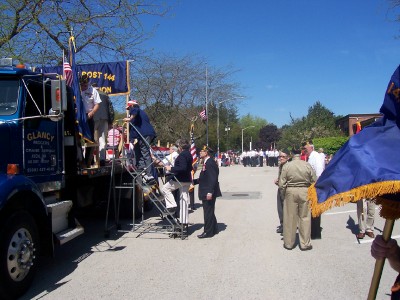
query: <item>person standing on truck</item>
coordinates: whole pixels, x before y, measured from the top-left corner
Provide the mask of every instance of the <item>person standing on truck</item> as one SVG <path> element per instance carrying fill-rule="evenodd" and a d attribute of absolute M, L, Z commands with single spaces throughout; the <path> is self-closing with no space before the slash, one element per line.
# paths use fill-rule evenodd
<path fill-rule="evenodd" d="M 87 119 L 87 122 L 92 135 L 93 137 L 95 125 L 94 120 L 94 116 L 98 110 L 101 102 L 101 99 L 96 89 L 89 85 L 89 80 L 88 76 L 84 73 L 79 80 L 82 100 L 84 105 Z M 93 147 L 87 147 L 85 153 L 85 161 L 86 167 L 90 167 L 92 163 L 93 155 Z M 95 142 L 99 142 L 96 139 Z"/>
<path fill-rule="evenodd" d="M 152 173 L 153 168 L 152 161 L 149 144 L 151 143 L 156 136 L 155 130 L 151 124 L 148 116 L 139 106 L 138 102 L 135 100 L 128 101 L 126 109 L 129 110 L 129 117 L 123 119 L 126 122 L 130 122 L 131 124 L 129 133 L 129 137 L 130 141 L 134 144 L 134 150 L 135 156 L 136 166 L 139 172 L 142 172 L 144 181 L 149 184 L 155 183 L 155 179 Z M 141 138 L 143 137 L 145 141 Z"/>

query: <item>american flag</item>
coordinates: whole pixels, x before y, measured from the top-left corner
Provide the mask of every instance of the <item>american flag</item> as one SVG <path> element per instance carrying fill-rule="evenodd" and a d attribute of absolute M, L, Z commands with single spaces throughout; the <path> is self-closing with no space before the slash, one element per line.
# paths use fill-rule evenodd
<path fill-rule="evenodd" d="M 194 139 L 194 124 L 191 125 L 190 135 L 191 145 L 190 150 L 192 157 L 193 161 L 192 162 L 192 166 L 193 168 L 191 172 L 192 178 L 193 181 L 194 179 L 194 175 L 197 168 L 197 164 L 198 160 L 196 147 Z M 189 190 L 189 192 L 193 192 L 194 188 L 195 187 L 191 187 Z"/>
<path fill-rule="evenodd" d="M 72 70 L 70 65 L 68 61 L 67 61 L 64 56 L 63 69 L 63 77 L 65 78 L 66 82 L 66 84 L 70 87 L 72 87 L 73 79 Z"/>
<path fill-rule="evenodd" d="M 206 109 L 205 109 L 199 113 L 199 115 L 203 121 L 207 120 L 207 118 Z"/>
<path fill-rule="evenodd" d="M 191 143 L 190 151 L 192 156 L 193 162 L 192 161 L 192 166 L 194 166 L 197 162 L 198 160 L 196 147 L 194 139 L 194 124 L 192 124 L 191 127 L 190 135 Z"/>

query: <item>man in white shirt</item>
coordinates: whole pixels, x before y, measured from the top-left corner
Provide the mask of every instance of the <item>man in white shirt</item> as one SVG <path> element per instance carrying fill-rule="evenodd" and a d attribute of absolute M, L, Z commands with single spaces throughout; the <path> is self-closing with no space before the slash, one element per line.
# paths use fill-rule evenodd
<path fill-rule="evenodd" d="M 244 167 L 248 166 L 249 164 L 249 153 L 248 151 L 244 151 L 242 154 L 242 162 Z"/>
<path fill-rule="evenodd" d="M 324 169 L 325 165 L 325 161 L 324 159 L 322 164 L 321 154 L 320 156 L 314 149 L 314 145 L 308 143 L 305 145 L 305 149 L 307 153 L 308 157 L 308 161 L 313 168 L 317 176 L 317 178 L 321 175 Z"/>
<path fill-rule="evenodd" d="M 170 154 L 165 157 L 162 161 L 164 166 L 169 165 L 169 166 L 173 166 L 175 165 L 175 161 L 179 154 L 178 155 L 178 150 L 177 146 L 173 145 L 171 145 L 169 149 Z"/>
<path fill-rule="evenodd" d="M 255 148 L 250 151 L 250 155 L 251 167 L 256 167 L 257 165 L 258 157 L 258 153 Z"/>
<path fill-rule="evenodd" d="M 88 126 L 93 137 L 95 125 L 94 120 L 94 116 L 98 110 L 100 105 L 101 101 L 99 94 L 96 89 L 89 85 L 89 79 L 86 75 L 82 75 L 79 80 L 82 100 L 84 105 L 87 119 Z M 90 168 L 93 157 L 93 147 L 87 147 L 85 153 L 85 165 Z M 99 141 L 95 141 L 96 143 Z"/>
<path fill-rule="evenodd" d="M 323 169 L 325 169 L 326 163 L 326 155 L 324 154 L 324 150 L 323 148 L 319 148 L 318 150 L 318 154 L 320 155 L 321 162 L 323 165 Z"/>
<path fill-rule="evenodd" d="M 276 166 L 278 166 L 278 162 L 279 152 L 277 149 L 274 149 L 274 166 L 278 167 Z"/>
<path fill-rule="evenodd" d="M 322 160 L 322 156 L 314 150 L 314 145 L 310 143 L 306 143 L 306 145 L 304 146 L 306 153 L 308 157 L 308 163 L 311 165 L 314 170 L 316 174 L 317 178 L 321 175 L 325 167 L 325 159 Z M 321 218 L 320 216 L 316 218 L 312 217 L 311 222 L 311 239 L 321 239 L 321 228 L 320 226 Z"/>
<path fill-rule="evenodd" d="M 108 95 L 100 90 L 96 87 L 92 85 L 98 93 L 102 103 L 99 103 L 99 108 L 93 118 L 94 120 L 94 137 L 95 141 L 99 143 L 99 150 L 100 165 L 103 166 L 105 165 L 106 155 L 106 141 L 108 133 L 109 123 L 108 125 L 109 113 L 109 104 L 110 100 Z"/>
<path fill-rule="evenodd" d="M 273 165 L 274 167 L 274 160 L 275 158 L 274 154 L 274 150 L 271 148 L 272 149 L 268 150 L 268 166 L 272 167 Z"/>
<path fill-rule="evenodd" d="M 260 148 L 259 155 L 259 166 L 262 167 L 263 167 L 264 155 L 264 151 L 261 149 Z"/>

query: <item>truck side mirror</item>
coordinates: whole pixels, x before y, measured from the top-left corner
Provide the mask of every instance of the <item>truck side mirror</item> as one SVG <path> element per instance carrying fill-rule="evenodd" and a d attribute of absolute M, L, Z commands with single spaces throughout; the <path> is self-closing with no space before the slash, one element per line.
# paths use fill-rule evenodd
<path fill-rule="evenodd" d="M 60 110 L 65 111 L 67 110 L 67 100 L 66 85 L 65 80 L 51 80 L 51 96 L 52 110 L 60 112 Z"/>

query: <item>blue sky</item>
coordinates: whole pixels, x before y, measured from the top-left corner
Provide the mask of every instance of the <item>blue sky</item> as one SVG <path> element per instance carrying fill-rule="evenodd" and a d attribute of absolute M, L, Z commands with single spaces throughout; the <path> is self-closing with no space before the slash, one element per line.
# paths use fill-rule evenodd
<path fill-rule="evenodd" d="M 151 20 L 159 25 L 154 37 L 143 45 L 147 48 L 152 48 L 157 52 L 180 55 L 195 54 L 206 58 L 209 65 L 220 67 L 231 65 L 240 70 L 233 78 L 243 86 L 242 93 L 246 97 L 239 105 L 239 115 L 249 114 L 265 119 L 279 127 L 290 122 L 290 114 L 296 118 L 306 115 L 309 107 L 318 101 L 337 115 L 364 113 L 377 113 L 382 103 L 386 88 L 392 74 L 400 62 L 400 31 L 400 22 L 395 21 L 397 11 L 391 10 L 389 0 L 338 0 L 334 1 L 314 0 L 282 0 L 278 1 L 262 0 L 239 1 L 235 0 L 182 0 L 172 9 L 171 16 Z"/>

